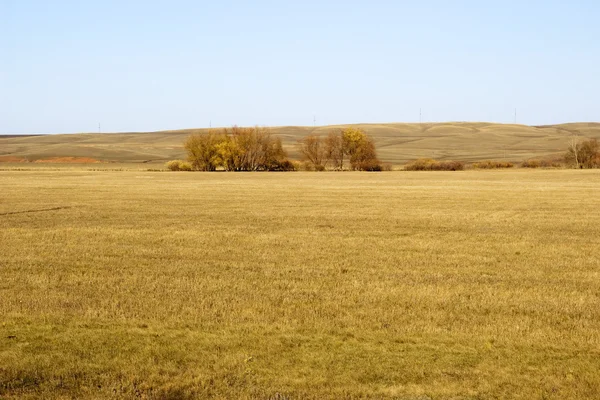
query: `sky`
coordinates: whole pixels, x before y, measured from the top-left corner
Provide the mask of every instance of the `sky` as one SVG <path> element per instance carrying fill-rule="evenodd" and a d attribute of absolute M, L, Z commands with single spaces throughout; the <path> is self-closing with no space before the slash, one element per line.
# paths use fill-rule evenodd
<path fill-rule="evenodd" d="M 249 125 L 272 126 L 356 123 L 419 122 L 420 110 L 422 122 L 475 121 L 514 123 L 516 108 L 518 124 L 542 124 L 600 121 L 600 2 L 596 0 L 471 0 L 367 1 L 339 0 L 270 1 L 114 0 L 0 0 L 0 134 L 97 132 L 99 124 L 102 132 L 143 131 L 215 126 Z"/>

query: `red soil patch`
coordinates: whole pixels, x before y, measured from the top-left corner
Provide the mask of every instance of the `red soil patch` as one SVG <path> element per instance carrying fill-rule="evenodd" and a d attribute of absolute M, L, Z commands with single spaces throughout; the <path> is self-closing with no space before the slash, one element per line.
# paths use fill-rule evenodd
<path fill-rule="evenodd" d="M 28 162 L 28 160 L 23 158 L 12 156 L 0 156 L 0 162 L 14 163 L 27 162 Z"/>
<path fill-rule="evenodd" d="M 99 160 L 87 157 L 53 157 L 45 159 L 40 159 L 33 161 L 36 163 L 81 163 L 85 164 L 92 163 L 102 163 Z"/>

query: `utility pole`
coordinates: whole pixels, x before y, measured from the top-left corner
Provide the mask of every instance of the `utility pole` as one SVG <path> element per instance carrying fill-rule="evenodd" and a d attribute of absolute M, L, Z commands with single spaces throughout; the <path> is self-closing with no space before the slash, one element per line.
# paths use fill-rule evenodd
<path fill-rule="evenodd" d="M 99 123 L 98 126 L 98 133 L 101 133 L 101 123 Z"/>
<path fill-rule="evenodd" d="M 517 110 L 515 107 L 514 116 L 514 123 L 517 124 Z"/>
<path fill-rule="evenodd" d="M 420 107 L 419 114 L 419 124 L 423 123 L 422 122 L 422 110 Z"/>
<path fill-rule="evenodd" d="M 313 118 L 313 127 L 317 128 L 316 127 L 316 115 L 314 115 Z"/>

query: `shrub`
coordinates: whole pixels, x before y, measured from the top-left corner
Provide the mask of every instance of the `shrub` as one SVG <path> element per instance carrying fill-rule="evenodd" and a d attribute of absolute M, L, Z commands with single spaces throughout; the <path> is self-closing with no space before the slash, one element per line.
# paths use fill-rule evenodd
<path fill-rule="evenodd" d="M 304 162 L 302 163 L 301 164 L 301 170 L 310 172 L 315 170 L 313 164 L 309 162 Z"/>
<path fill-rule="evenodd" d="M 382 163 L 381 166 L 383 171 L 393 171 L 393 165 L 390 163 Z"/>
<path fill-rule="evenodd" d="M 273 163 L 270 166 L 269 171 L 296 171 L 297 169 L 296 164 L 293 162 L 289 160 L 285 159 L 285 160 L 279 162 Z"/>
<path fill-rule="evenodd" d="M 182 160 L 173 160 L 171 161 L 170 161 L 165 164 L 166 168 L 172 171 L 191 171 L 193 166 L 189 163 Z"/>
<path fill-rule="evenodd" d="M 533 159 L 535 160 L 526 160 L 521 163 L 521 168 L 557 168 L 562 167 L 562 164 L 558 162 L 550 160 L 537 160 Z"/>
<path fill-rule="evenodd" d="M 353 164 L 353 169 L 359 171 L 379 172 L 382 171 L 382 167 L 380 163 L 376 159 L 374 160 L 370 159 L 368 160 L 360 161 Z"/>
<path fill-rule="evenodd" d="M 539 160 L 526 160 L 521 163 L 521 168 L 540 168 L 541 166 L 541 161 Z"/>
<path fill-rule="evenodd" d="M 487 161 L 483 161 L 472 164 L 474 168 L 483 169 L 498 169 L 513 168 L 514 164 L 510 162 L 509 162 L 486 160 Z"/>
<path fill-rule="evenodd" d="M 294 161 L 290 161 L 292 164 L 294 169 L 292 170 L 296 171 L 300 171 L 303 170 L 303 164 L 302 162 L 293 160 Z"/>
<path fill-rule="evenodd" d="M 432 159 L 419 159 L 404 166 L 404 170 L 411 171 L 455 171 L 464 170 L 464 163 L 459 161 L 439 161 Z"/>

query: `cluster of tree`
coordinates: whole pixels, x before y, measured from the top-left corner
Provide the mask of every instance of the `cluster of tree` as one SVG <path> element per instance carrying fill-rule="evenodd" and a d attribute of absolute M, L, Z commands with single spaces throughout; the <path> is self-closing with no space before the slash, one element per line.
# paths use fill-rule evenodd
<path fill-rule="evenodd" d="M 281 140 L 272 136 L 267 128 L 255 127 L 248 128 L 235 127 L 201 134 L 194 134 L 189 137 L 184 145 L 193 169 L 201 171 L 214 171 L 218 169 L 229 171 L 286 171 L 295 169 L 294 165 L 288 160 L 287 155 L 282 146 Z"/>
<path fill-rule="evenodd" d="M 344 170 L 345 160 L 347 159 L 352 170 L 369 171 L 381 171 L 382 167 L 380 162 L 377 157 L 375 147 L 373 141 L 366 134 L 363 130 L 351 127 L 349 128 L 333 131 L 326 137 L 317 136 L 313 135 L 305 137 L 298 141 L 298 147 L 305 160 L 316 170 L 320 171 L 325 170 L 329 165 L 332 169 L 339 170 Z"/>
<path fill-rule="evenodd" d="M 568 164 L 577 168 L 600 168 L 600 144 L 596 138 L 581 142 L 577 141 L 575 137 L 573 137 L 568 150 L 565 156 L 565 160 Z"/>

